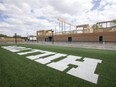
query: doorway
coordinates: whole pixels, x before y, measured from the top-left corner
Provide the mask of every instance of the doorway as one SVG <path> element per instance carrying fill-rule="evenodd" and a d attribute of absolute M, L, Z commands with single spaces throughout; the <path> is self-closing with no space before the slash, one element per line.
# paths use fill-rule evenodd
<path fill-rule="evenodd" d="M 68 42 L 72 42 L 72 37 L 68 37 Z"/>
<path fill-rule="evenodd" d="M 99 42 L 103 42 L 103 36 L 99 36 Z"/>
<path fill-rule="evenodd" d="M 52 37 L 48 37 L 48 41 L 50 41 L 51 42 L 53 38 Z"/>

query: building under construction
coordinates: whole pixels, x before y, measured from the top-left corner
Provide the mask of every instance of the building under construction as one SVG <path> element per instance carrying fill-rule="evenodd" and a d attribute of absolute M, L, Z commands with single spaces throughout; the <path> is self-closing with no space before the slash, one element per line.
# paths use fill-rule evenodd
<path fill-rule="evenodd" d="M 44 41 L 48 42 L 52 41 L 59 42 L 116 42 L 116 20 L 107 21 L 101 22 L 99 22 L 95 24 L 91 27 L 90 28 L 89 24 L 77 25 L 76 26 L 72 24 L 61 19 L 58 19 L 59 23 L 59 31 L 56 31 L 51 29 L 47 30 L 43 30 L 37 31 L 37 41 Z M 68 24 L 69 28 L 70 29 L 65 29 L 65 25 Z M 74 27 L 74 29 L 70 28 L 73 27 Z"/>

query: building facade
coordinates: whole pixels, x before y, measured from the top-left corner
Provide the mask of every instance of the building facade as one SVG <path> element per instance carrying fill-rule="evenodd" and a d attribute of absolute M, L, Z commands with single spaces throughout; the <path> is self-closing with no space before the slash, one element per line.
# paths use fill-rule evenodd
<path fill-rule="evenodd" d="M 59 42 L 116 42 L 116 20 L 111 20 L 113 21 L 108 21 L 100 22 L 96 23 L 94 28 L 90 27 L 89 24 L 79 25 L 77 25 L 75 30 L 65 31 L 61 31 L 61 33 L 54 32 L 53 30 L 45 30 L 37 31 L 37 41 L 44 41 L 48 42 L 52 41 Z M 104 25 L 105 23 L 105 27 Z"/>

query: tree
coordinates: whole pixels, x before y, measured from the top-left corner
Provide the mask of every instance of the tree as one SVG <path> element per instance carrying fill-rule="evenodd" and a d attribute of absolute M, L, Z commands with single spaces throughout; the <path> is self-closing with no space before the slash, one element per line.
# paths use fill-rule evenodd
<path fill-rule="evenodd" d="M 92 27 L 94 29 L 98 29 L 98 25 L 97 24 L 93 24 Z"/>
<path fill-rule="evenodd" d="M 101 24 L 97 25 L 99 24 L 93 24 L 92 27 L 94 29 L 102 28 L 102 25 Z"/>
<path fill-rule="evenodd" d="M 16 35 L 16 36 L 17 38 L 21 38 L 21 36 L 20 35 Z M 15 36 L 15 35 L 13 36 L 14 38 Z"/>
<path fill-rule="evenodd" d="M 0 33 L 0 37 L 7 37 L 7 35 L 1 34 Z"/>

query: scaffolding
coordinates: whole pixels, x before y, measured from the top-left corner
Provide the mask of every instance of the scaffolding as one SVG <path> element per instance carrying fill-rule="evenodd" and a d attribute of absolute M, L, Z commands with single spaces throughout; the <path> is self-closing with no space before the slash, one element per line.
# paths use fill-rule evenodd
<path fill-rule="evenodd" d="M 104 32 L 108 31 L 106 32 L 115 31 L 116 29 L 116 20 L 110 20 L 112 21 L 108 21 L 98 22 L 96 24 L 96 29 L 95 27 L 94 32 Z"/>
<path fill-rule="evenodd" d="M 75 30 L 76 29 L 75 25 L 71 23 L 66 21 L 66 20 L 59 18 L 57 18 L 57 19 L 59 23 L 59 27 L 58 32 L 55 33 L 58 34 L 67 34 L 71 33 L 72 29 L 72 26 Z M 67 30 L 66 24 L 67 25 L 69 26 Z"/>
<path fill-rule="evenodd" d="M 89 33 L 93 32 L 92 29 L 93 28 L 90 28 L 89 24 L 84 24 L 82 25 L 77 25 L 76 28 L 75 32 L 78 33 Z"/>

